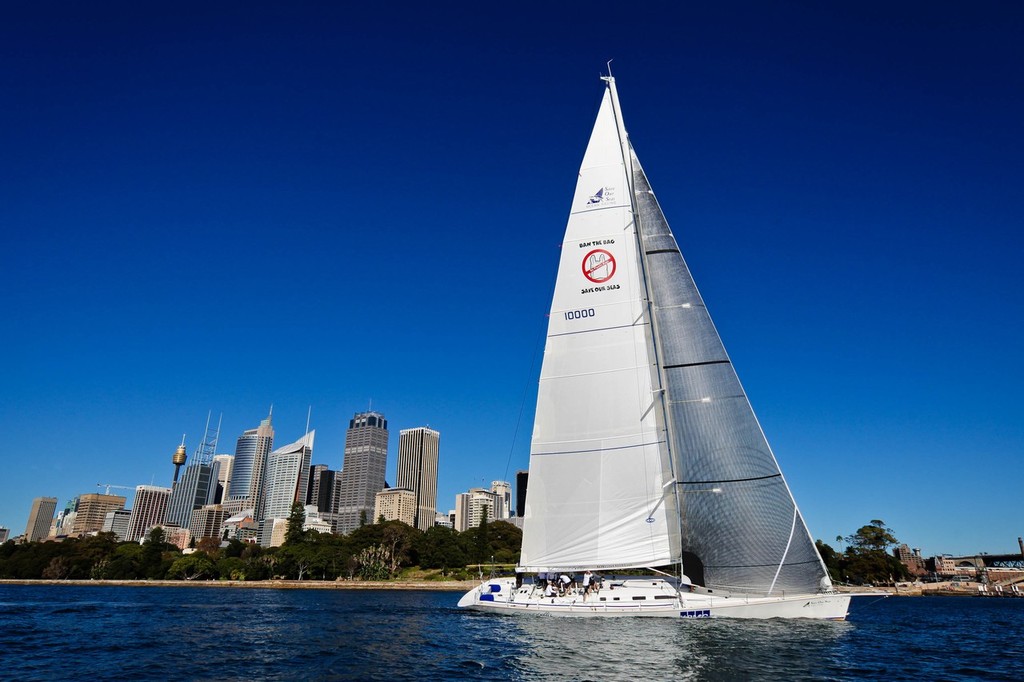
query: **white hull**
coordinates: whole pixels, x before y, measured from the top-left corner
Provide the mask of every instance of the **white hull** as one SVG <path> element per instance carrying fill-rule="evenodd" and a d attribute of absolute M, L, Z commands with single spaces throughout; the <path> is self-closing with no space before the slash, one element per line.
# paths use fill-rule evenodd
<path fill-rule="evenodd" d="M 773 596 L 769 597 L 715 594 L 699 588 L 697 592 L 677 592 L 674 585 L 660 579 L 631 579 L 611 584 L 598 593 L 584 597 L 579 593 L 558 597 L 545 597 L 540 589 L 527 584 L 517 589 L 513 579 L 492 579 L 465 594 L 458 603 L 459 607 L 500 614 L 541 614 L 586 617 L 613 617 L 618 616 L 684 618 L 799 618 L 841 620 L 846 618 L 850 601 L 850 595 L 832 593 Z"/>

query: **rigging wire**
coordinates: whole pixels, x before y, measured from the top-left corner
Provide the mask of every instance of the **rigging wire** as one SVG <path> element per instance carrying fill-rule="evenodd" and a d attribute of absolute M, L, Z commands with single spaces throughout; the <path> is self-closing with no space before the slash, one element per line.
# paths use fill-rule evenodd
<path fill-rule="evenodd" d="M 534 346 L 534 350 L 530 368 L 524 388 L 519 412 L 502 480 L 508 481 L 508 473 L 515 447 L 530 387 L 532 382 L 535 377 L 535 370 L 540 342 L 544 337 L 547 324 L 548 315 L 546 315 L 540 327 Z"/>

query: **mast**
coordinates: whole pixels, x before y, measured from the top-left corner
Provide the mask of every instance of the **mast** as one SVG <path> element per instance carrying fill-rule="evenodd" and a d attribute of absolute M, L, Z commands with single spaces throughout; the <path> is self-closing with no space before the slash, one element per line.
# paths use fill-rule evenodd
<path fill-rule="evenodd" d="M 648 279 L 648 267 L 647 256 L 643 241 L 640 213 L 636 200 L 634 172 L 630 142 L 625 128 L 614 78 L 611 74 L 609 61 L 609 75 L 601 78 L 607 85 L 610 92 L 613 112 L 616 125 L 627 182 L 629 199 L 634 225 L 634 230 L 645 297 L 645 311 L 651 326 L 651 345 L 657 385 L 653 387 L 653 401 L 658 405 L 666 433 L 666 447 L 669 469 L 670 481 L 663 486 L 662 497 L 656 504 L 660 504 L 665 495 L 664 488 L 671 485 L 673 498 L 675 504 L 676 544 L 677 559 L 682 573 L 682 524 L 678 480 L 673 449 L 674 433 L 670 412 L 667 408 L 666 382 L 662 368 L 658 323 L 653 310 L 654 304 Z"/>

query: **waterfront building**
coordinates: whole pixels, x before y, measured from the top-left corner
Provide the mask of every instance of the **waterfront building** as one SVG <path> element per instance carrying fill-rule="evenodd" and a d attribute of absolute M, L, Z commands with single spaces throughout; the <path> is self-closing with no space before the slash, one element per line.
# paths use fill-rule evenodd
<path fill-rule="evenodd" d="M 511 484 L 506 481 L 492 481 L 491 492 L 496 495 L 498 504 L 494 511 L 494 520 L 507 520 L 511 515 L 511 509 L 512 491 Z"/>
<path fill-rule="evenodd" d="M 239 509 L 251 508 L 259 512 L 262 502 L 263 480 L 267 457 L 272 449 L 274 434 L 271 409 L 270 413 L 257 428 L 244 431 L 237 441 L 232 474 L 227 499 L 236 501 Z"/>
<path fill-rule="evenodd" d="M 218 539 L 222 537 L 222 526 L 228 517 L 227 513 L 220 504 L 211 504 L 202 506 L 192 512 L 189 528 L 192 537 L 197 539 L 212 537 Z"/>
<path fill-rule="evenodd" d="M 495 518 L 494 513 L 501 503 L 498 495 L 491 491 L 483 488 L 473 488 L 467 492 L 456 495 L 456 505 L 454 525 L 456 531 L 461 532 L 473 527 L 479 526 L 485 515 L 489 522 Z"/>
<path fill-rule="evenodd" d="M 57 498 L 51 497 L 38 497 L 33 500 L 25 533 L 26 542 L 32 542 L 47 537 L 51 522 L 54 517 L 57 503 Z"/>
<path fill-rule="evenodd" d="M 911 549 L 907 544 L 902 544 L 893 551 L 894 556 L 906 567 L 911 575 L 917 577 L 923 576 L 927 574 L 926 563 L 924 558 L 921 554 L 921 550 L 917 548 Z"/>
<path fill-rule="evenodd" d="M 148 485 L 138 485 L 136 489 L 135 499 L 130 513 L 128 528 L 126 532 L 125 541 L 136 542 L 143 540 L 150 527 L 163 523 L 166 513 L 166 508 L 172 492 L 172 488 Z"/>
<path fill-rule="evenodd" d="M 223 502 L 226 498 L 230 483 L 235 456 L 228 454 L 218 454 L 213 457 L 213 461 L 218 464 L 217 485 L 217 493 L 213 502 L 217 504 Z"/>
<path fill-rule="evenodd" d="M 76 536 L 102 531 L 107 512 L 125 508 L 126 500 L 125 496 L 96 493 L 89 493 L 78 496 L 77 514 L 69 535 Z"/>
<path fill-rule="evenodd" d="M 338 532 L 349 533 L 360 525 L 361 519 L 365 518 L 366 523 L 372 523 L 375 506 L 375 494 L 385 488 L 385 475 L 388 441 L 387 421 L 382 413 L 370 411 L 355 414 L 347 429 L 342 472 L 340 478 L 338 500 Z"/>
<path fill-rule="evenodd" d="M 525 517 L 525 505 L 528 481 L 528 471 L 524 470 L 519 470 L 516 474 L 516 516 L 520 518 Z"/>
<path fill-rule="evenodd" d="M 120 543 L 126 540 L 131 514 L 130 511 L 123 509 L 119 509 L 108 512 L 106 515 L 101 532 L 109 532 L 114 533 Z"/>
<path fill-rule="evenodd" d="M 219 466 L 217 462 L 209 463 L 200 461 L 192 463 L 185 467 L 184 473 L 181 477 L 173 486 L 166 512 L 165 523 L 184 528 L 189 527 L 193 511 L 205 505 L 213 504 L 216 498 Z"/>
<path fill-rule="evenodd" d="M 436 505 L 439 447 L 439 432 L 425 427 L 400 430 L 396 487 L 411 490 L 415 498 L 415 517 L 412 526 L 424 531 L 433 526 L 437 512 Z"/>
<path fill-rule="evenodd" d="M 309 432 L 297 441 L 274 451 L 268 455 L 266 471 L 265 506 L 262 518 L 287 518 L 291 511 L 292 505 L 296 503 L 305 504 L 307 494 L 309 470 L 315 435 L 315 430 Z M 261 515 L 257 514 L 258 520 Z"/>
<path fill-rule="evenodd" d="M 414 524 L 417 512 L 416 496 L 415 492 L 407 488 L 389 488 L 376 493 L 375 497 L 374 522 L 382 517 L 386 520 L 396 520 L 415 527 Z"/>

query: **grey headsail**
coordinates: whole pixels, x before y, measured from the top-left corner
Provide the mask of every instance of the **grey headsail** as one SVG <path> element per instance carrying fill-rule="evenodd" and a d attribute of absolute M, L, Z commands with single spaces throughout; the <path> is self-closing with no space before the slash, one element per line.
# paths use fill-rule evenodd
<path fill-rule="evenodd" d="M 707 587 L 765 595 L 789 591 L 814 592 L 830 586 L 825 568 L 679 249 L 636 156 L 631 157 L 640 235 L 665 397 L 679 509 L 680 542 L 685 573 L 702 577 Z"/>

